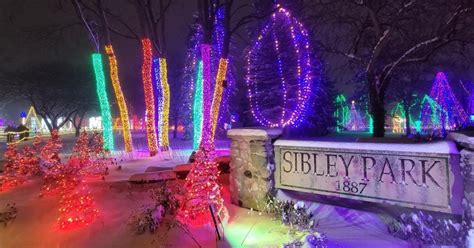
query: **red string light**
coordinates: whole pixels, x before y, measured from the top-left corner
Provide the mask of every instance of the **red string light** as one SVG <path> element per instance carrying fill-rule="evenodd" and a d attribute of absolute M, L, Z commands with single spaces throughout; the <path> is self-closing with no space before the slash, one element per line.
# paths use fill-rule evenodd
<path fill-rule="evenodd" d="M 218 182 L 219 176 L 218 164 L 214 161 L 215 153 L 212 145 L 202 144 L 196 154 L 196 159 L 190 172 L 186 179 L 185 186 L 186 190 L 186 194 L 182 202 L 178 216 L 179 220 L 186 223 L 190 223 L 196 225 L 201 225 L 211 221 L 211 217 L 209 211 L 209 206 L 214 206 L 217 212 L 216 214 L 221 217 L 223 216 L 225 210 L 223 205 L 222 190 Z"/>
<path fill-rule="evenodd" d="M 146 128 L 147 138 L 150 155 L 151 156 L 157 155 L 157 138 L 155 124 L 155 105 L 154 92 L 152 80 L 151 76 L 152 70 L 152 48 L 150 39 L 146 38 L 142 40 L 143 55 L 142 76 L 144 88 L 145 101 L 146 113 Z"/>

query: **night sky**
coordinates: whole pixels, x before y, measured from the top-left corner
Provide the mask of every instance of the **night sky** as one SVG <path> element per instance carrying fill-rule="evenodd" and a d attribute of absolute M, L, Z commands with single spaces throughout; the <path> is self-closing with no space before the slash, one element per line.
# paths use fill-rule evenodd
<path fill-rule="evenodd" d="M 0 7 L 0 66 L 0 70 L 15 70 L 29 65 L 55 61 L 63 61 L 78 65 L 90 67 L 90 73 L 93 73 L 90 59 L 90 55 L 93 50 L 88 39 L 87 34 L 78 20 L 69 1 L 63 1 L 62 5 L 58 4 L 59 0 L 0 0 Z M 196 0 L 175 0 L 167 16 L 167 30 L 166 34 L 170 84 L 180 84 L 180 75 L 185 63 L 187 45 L 186 41 L 196 8 Z M 141 48 L 137 40 L 128 40 L 122 37 L 112 36 L 114 48 L 119 60 L 119 67 L 122 87 L 127 100 L 131 106 L 131 112 L 141 115 L 144 113 L 143 88 L 140 75 L 142 58 Z M 104 3 L 114 12 L 125 16 L 126 20 L 139 31 L 134 7 L 125 0 L 105 0 Z M 25 110 L 30 106 L 26 103 L 15 103 L 9 104 L 0 110 L 0 116 L 12 119 L 16 118 L 20 111 Z M 330 77 L 337 82 L 336 87 L 350 96 L 355 86 L 346 84 L 352 78 L 350 74 L 339 73 Z M 241 59 L 242 51 L 251 39 L 247 35 L 241 35 L 248 40 L 236 39 L 236 48 L 233 56 Z M 340 61 L 328 59 L 324 62 L 326 69 L 337 65 Z M 236 7 L 250 0 L 235 0 Z M 244 74 L 240 71 L 237 76 L 237 80 L 243 80 Z M 172 93 L 171 102 L 179 101 Z M 114 96 L 109 88 L 109 97 Z M 454 84 L 453 88 L 459 88 L 458 84 Z M 245 30 L 241 30 L 241 34 L 245 34 Z"/>
<path fill-rule="evenodd" d="M 30 64 L 34 64 L 52 61 L 65 61 L 69 63 L 85 66 L 90 65 L 90 55 L 93 50 L 89 42 L 87 35 L 74 13 L 69 1 L 65 1 L 60 7 L 57 0 L 3 0 L 0 3 L 0 29 L 2 33 L 0 37 L 0 47 L 2 47 L 0 55 L 0 70 L 15 70 Z M 167 49 L 170 81 L 179 80 L 180 71 L 183 67 L 186 55 L 186 39 L 193 20 L 193 14 L 196 10 L 196 2 L 188 0 L 176 0 L 167 17 Z M 125 96 L 132 106 L 132 110 L 144 112 L 143 91 L 140 73 L 142 56 L 141 48 L 137 40 L 129 40 L 122 37 L 112 36 L 114 47 L 118 57 L 121 81 Z M 107 0 L 103 2 L 109 6 L 113 3 L 112 11 L 135 14 L 135 8 L 123 0 Z M 20 109 L 29 107 L 27 103 L 21 104 L 16 103 L 7 105 L 7 113 L 1 114 L 9 116 L 18 114 Z M 136 27 L 134 15 L 126 20 Z M 61 27 L 65 28 L 60 32 L 51 33 L 51 29 L 57 29 Z"/>

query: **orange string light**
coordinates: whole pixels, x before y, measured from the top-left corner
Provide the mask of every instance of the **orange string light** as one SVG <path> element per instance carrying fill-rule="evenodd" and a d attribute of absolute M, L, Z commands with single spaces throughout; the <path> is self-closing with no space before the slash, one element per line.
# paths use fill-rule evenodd
<path fill-rule="evenodd" d="M 214 93 L 211 110 L 212 129 L 211 134 L 211 140 L 214 141 L 217 124 L 219 113 L 220 106 L 224 89 L 224 81 L 226 77 L 227 68 L 228 64 L 228 60 L 225 58 L 221 58 L 219 62 L 218 73 L 217 72 L 216 83 Z"/>
<path fill-rule="evenodd" d="M 146 38 L 142 39 L 143 57 L 142 74 L 144 89 L 145 100 L 146 112 L 146 128 L 147 138 L 150 155 L 151 156 L 157 155 L 157 139 L 155 125 L 155 116 L 154 91 L 151 76 L 152 70 L 151 66 L 152 60 L 152 48 L 150 39 Z"/>
<path fill-rule="evenodd" d="M 130 130 L 129 117 L 125 99 L 123 93 L 121 89 L 120 83 L 118 75 L 118 69 L 117 60 L 115 55 L 111 44 L 105 45 L 105 50 L 109 58 L 110 72 L 111 79 L 115 94 L 118 105 L 121 118 L 122 126 L 123 138 L 124 136 L 125 150 L 127 152 L 132 152 L 133 148 Z"/>

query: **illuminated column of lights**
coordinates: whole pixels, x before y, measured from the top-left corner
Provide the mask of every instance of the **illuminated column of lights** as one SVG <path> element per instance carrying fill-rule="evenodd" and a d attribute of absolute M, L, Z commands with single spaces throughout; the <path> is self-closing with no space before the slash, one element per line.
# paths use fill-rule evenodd
<path fill-rule="evenodd" d="M 212 126 L 211 128 L 212 122 L 210 117 L 211 103 L 212 105 L 211 94 L 211 84 L 212 86 L 211 77 L 211 46 L 208 44 L 201 44 L 201 54 L 203 66 L 202 72 L 203 76 L 203 110 L 202 108 L 203 122 L 201 139 L 201 143 L 207 144 L 210 142 L 211 134 Z"/>
<path fill-rule="evenodd" d="M 169 147 L 169 136 L 168 138 L 169 133 L 168 128 L 169 130 L 169 120 L 170 98 L 170 90 L 168 82 L 167 69 L 167 65 L 166 58 L 159 58 L 160 66 L 160 78 L 162 97 L 162 113 L 159 115 L 162 117 L 160 130 L 161 132 L 160 144 L 163 150 L 167 150 Z"/>
<path fill-rule="evenodd" d="M 162 99 L 163 101 L 162 93 L 160 77 L 160 61 L 158 58 L 154 58 L 152 63 L 154 91 L 155 101 L 155 124 L 157 131 L 157 135 L 158 143 L 161 147 L 162 145 L 161 135 L 162 119 L 162 114 L 163 104 Z"/>
<path fill-rule="evenodd" d="M 126 103 L 120 84 L 118 73 L 118 66 L 116 57 L 114 53 L 113 48 L 111 44 L 104 46 L 109 59 L 110 75 L 115 94 L 119 109 L 121 119 L 123 136 L 125 145 L 125 152 L 132 152 L 133 148 L 130 130 L 130 125 L 128 112 Z"/>
<path fill-rule="evenodd" d="M 113 151 L 114 149 L 114 140 L 112 127 L 112 120 L 108 98 L 106 90 L 105 77 L 103 69 L 102 55 L 97 53 L 92 55 L 92 59 L 96 81 L 96 88 L 98 96 L 101 112 L 103 132 L 104 147 L 106 150 Z"/>
<path fill-rule="evenodd" d="M 216 84 L 215 86 L 211 109 L 211 115 L 210 117 L 212 120 L 211 141 L 214 141 L 217 124 L 222 97 L 224 89 L 224 81 L 226 77 L 227 67 L 228 63 L 228 59 L 222 58 L 219 63 L 218 71 L 216 79 Z"/>
<path fill-rule="evenodd" d="M 231 90 L 234 84 L 234 80 L 231 69 L 229 65 L 231 64 L 231 59 L 229 55 L 223 55 L 225 33 L 225 29 L 224 25 L 225 19 L 225 7 L 224 6 L 217 8 L 216 13 L 212 37 L 213 37 L 212 48 L 212 78 L 216 78 L 216 83 L 218 82 L 218 78 L 220 72 L 218 67 L 221 66 L 221 61 L 225 56 L 227 59 L 227 69 L 225 74 L 226 86 L 223 90 L 221 99 L 220 103 L 219 112 L 215 125 L 212 131 L 212 139 L 214 139 L 215 134 L 217 126 L 221 125 L 223 122 L 228 120 L 223 118 L 230 118 L 226 115 L 229 109 L 228 99 L 230 98 Z"/>
<path fill-rule="evenodd" d="M 465 111 L 461 105 L 458 101 L 451 88 L 444 72 L 438 72 L 434 81 L 430 94 L 430 98 L 437 102 L 440 106 L 445 112 L 441 112 L 442 116 L 445 113 L 448 115 L 444 118 L 442 117 L 439 119 L 447 119 L 448 121 L 447 125 L 444 128 L 447 130 L 451 130 L 459 127 L 463 125 L 468 121 L 468 117 Z"/>
<path fill-rule="evenodd" d="M 345 96 L 343 94 L 339 94 L 336 98 L 335 103 L 335 111 L 334 116 L 336 120 L 336 131 L 338 132 L 342 131 L 343 127 L 345 127 L 347 123 L 349 120 L 350 115 L 349 110 Z"/>
<path fill-rule="evenodd" d="M 142 75 L 144 90 L 146 113 L 146 129 L 148 145 L 150 156 L 153 156 L 157 154 L 157 141 L 155 125 L 155 101 L 153 85 L 151 76 L 152 72 L 152 48 L 151 41 L 147 38 L 143 39 L 142 40 L 143 56 Z"/>
<path fill-rule="evenodd" d="M 309 43 L 309 37 L 307 32 L 303 25 L 290 15 L 288 11 L 283 8 L 279 8 L 277 12 L 273 14 L 270 23 L 265 26 L 249 52 L 247 59 L 247 73 L 246 80 L 248 88 L 248 95 L 252 113 L 256 120 L 262 125 L 272 127 L 299 126 L 307 116 L 307 112 L 311 103 L 311 96 L 313 84 L 318 83 L 320 78 L 313 77 L 312 64 L 311 58 L 312 52 Z M 280 79 L 282 94 L 281 114 L 276 120 L 274 116 L 265 116 L 260 107 L 258 96 L 260 92 L 257 77 L 260 62 L 258 52 L 265 46 L 264 41 L 269 39 L 266 37 L 270 37 L 273 42 L 273 47 L 277 55 L 277 68 Z M 294 49 L 284 49 L 294 51 L 296 74 L 294 82 L 290 82 L 284 75 L 288 74 L 287 67 L 292 65 L 285 64 L 280 54 L 280 36 L 290 34 Z M 292 109 L 286 109 L 288 100 L 287 97 L 289 86 L 296 84 L 296 106 Z M 281 27 L 286 27 L 289 29 L 287 33 L 274 31 Z"/>
<path fill-rule="evenodd" d="M 195 87 L 193 107 L 193 149 L 196 150 L 198 149 L 201 139 L 202 132 L 203 116 L 203 111 L 202 113 L 203 105 L 203 78 L 202 71 L 203 65 L 202 61 L 198 61 L 197 74 L 195 83 Z"/>

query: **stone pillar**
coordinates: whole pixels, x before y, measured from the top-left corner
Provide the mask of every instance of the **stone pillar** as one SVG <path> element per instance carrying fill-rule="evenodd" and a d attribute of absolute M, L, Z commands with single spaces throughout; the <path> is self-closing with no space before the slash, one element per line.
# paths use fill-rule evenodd
<path fill-rule="evenodd" d="M 464 182 L 464 197 L 462 202 L 463 208 L 463 212 L 464 218 L 469 228 L 468 236 L 466 242 L 467 247 L 474 247 L 474 137 L 470 137 L 459 133 L 452 133 L 447 137 L 454 141 L 461 147 L 460 156 L 460 167 Z"/>
<path fill-rule="evenodd" d="M 283 132 L 279 129 L 243 129 L 232 129 L 228 131 L 227 136 L 232 140 L 231 147 L 230 178 L 230 190 L 232 203 L 245 208 L 260 209 L 264 206 L 266 196 L 274 187 L 273 175 L 275 168 L 273 148 L 272 142 Z"/>

